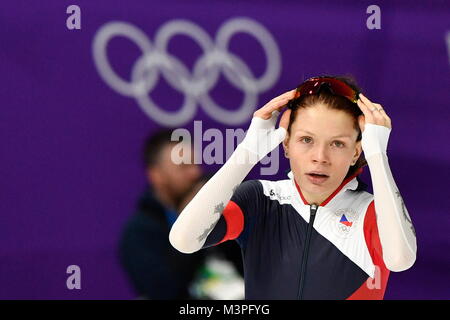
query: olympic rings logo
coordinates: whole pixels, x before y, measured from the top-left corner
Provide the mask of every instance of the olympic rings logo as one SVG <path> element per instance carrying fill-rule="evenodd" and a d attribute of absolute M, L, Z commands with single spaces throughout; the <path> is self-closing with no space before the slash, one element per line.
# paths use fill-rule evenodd
<path fill-rule="evenodd" d="M 245 122 L 250 118 L 257 104 L 257 98 L 258 94 L 271 88 L 279 77 L 281 69 L 281 61 L 279 49 L 273 37 L 267 29 L 260 24 L 248 18 L 235 18 L 227 21 L 219 28 L 214 42 L 205 31 L 195 24 L 186 20 L 173 20 L 162 25 L 156 34 L 153 44 L 140 29 L 126 22 L 110 22 L 102 26 L 94 36 L 93 45 L 93 56 L 96 67 L 103 80 L 113 89 L 122 95 L 134 98 L 145 113 L 161 125 L 174 127 L 184 124 L 193 119 L 198 103 L 212 119 L 227 125 L 237 125 Z M 116 36 L 126 37 L 137 45 L 143 53 L 133 64 L 130 83 L 123 79 L 114 71 L 109 62 L 106 50 L 109 41 Z M 246 33 L 254 37 L 259 43 L 264 51 L 267 63 L 266 69 L 260 77 L 256 78 L 245 62 L 236 55 L 227 50 L 231 39 L 238 32 Z M 191 72 L 184 63 L 167 51 L 169 42 L 174 35 L 184 35 L 189 37 L 197 43 L 203 51 L 203 55 L 198 58 Z M 209 95 L 209 91 L 214 88 L 222 73 L 232 86 L 244 92 L 244 98 L 240 107 L 235 110 L 227 110 L 218 105 Z M 156 85 L 161 74 L 170 86 L 184 95 L 183 105 L 175 112 L 169 112 L 156 105 L 149 95 Z"/>

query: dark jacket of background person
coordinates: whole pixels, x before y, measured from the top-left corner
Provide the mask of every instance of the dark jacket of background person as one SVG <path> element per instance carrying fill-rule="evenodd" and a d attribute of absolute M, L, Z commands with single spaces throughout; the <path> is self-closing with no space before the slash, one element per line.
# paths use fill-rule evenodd
<path fill-rule="evenodd" d="M 171 226 L 165 213 L 166 209 L 155 197 L 150 186 L 141 196 L 138 206 L 137 212 L 131 217 L 126 225 L 120 241 L 119 251 L 121 264 L 126 271 L 139 297 L 151 299 L 191 299 L 187 288 L 204 261 L 205 252 L 200 252 L 188 255 L 179 252 L 171 246 L 168 237 Z"/>

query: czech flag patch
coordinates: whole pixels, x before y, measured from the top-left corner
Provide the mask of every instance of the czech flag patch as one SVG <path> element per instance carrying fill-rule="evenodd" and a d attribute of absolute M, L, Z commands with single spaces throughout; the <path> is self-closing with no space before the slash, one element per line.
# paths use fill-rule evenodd
<path fill-rule="evenodd" d="M 348 221 L 345 215 L 346 214 L 343 214 L 339 222 L 342 224 L 344 224 L 346 226 L 351 227 L 353 223 L 353 222 Z"/>

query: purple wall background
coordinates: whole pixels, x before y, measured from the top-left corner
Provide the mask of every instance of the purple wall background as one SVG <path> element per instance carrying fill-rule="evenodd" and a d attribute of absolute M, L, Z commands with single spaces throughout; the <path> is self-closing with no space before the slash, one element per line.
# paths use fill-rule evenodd
<path fill-rule="evenodd" d="M 386 299 L 450 299 L 450 204 L 448 190 L 450 152 L 447 141 L 449 136 L 450 56 L 444 37 L 450 29 L 450 3 L 446 1 L 423 2 L 419 5 L 404 1 L 320 1 L 301 2 L 293 1 L 184 1 L 166 0 L 162 4 L 145 1 L 109 1 L 50 1 L 35 3 L 12 1 L 3 4 L 0 13 L 0 94 L 2 103 L 0 121 L 1 150 L 0 187 L 0 299 L 129 299 L 134 295 L 117 261 L 116 246 L 122 226 L 133 211 L 137 197 L 145 184 L 139 154 L 143 139 L 160 126 L 142 112 L 134 100 L 117 94 L 100 78 L 93 61 L 91 48 L 95 32 L 105 23 L 114 20 L 129 22 L 139 27 L 151 40 L 162 23 L 182 17 L 196 23 L 213 38 L 220 25 L 230 18 L 242 16 L 256 20 L 270 31 L 279 46 L 282 62 L 281 76 L 273 87 L 259 95 L 257 108 L 275 96 L 292 88 L 306 77 L 322 73 L 353 74 L 370 98 L 384 106 L 394 123 L 388 153 L 392 170 L 414 223 L 418 238 L 418 258 L 413 268 L 403 273 L 392 273 Z M 265 69 L 264 57 L 255 40 L 237 36 L 230 49 L 245 61 L 257 76 Z M 124 39 L 111 42 L 110 58 L 115 69 L 124 77 L 130 77 L 130 68 L 139 55 L 138 49 Z M 202 52 L 189 38 L 179 37 L 170 46 L 171 52 L 191 67 Z M 217 102 L 230 107 L 239 103 L 243 95 L 222 78 L 211 94 Z M 162 105 L 179 105 L 183 98 L 162 79 L 151 96 Z M 66 27 L 66 7 L 72 4 L 80 5 L 82 15 L 82 30 L 69 31 Z M 73 264 L 81 266 L 82 290 L 66 289 L 66 267 Z M 368 30 L 366 9 L 371 3 L 381 6 L 382 30 Z M 209 117 L 199 108 L 194 119 L 203 120 L 203 128 L 227 128 Z M 279 174 L 272 179 L 283 179 L 287 163 L 283 162 Z M 238 127 L 247 130 L 249 120 Z M 364 173 L 367 183 L 370 179 L 367 168 Z M 192 123 L 183 126 L 192 128 Z"/>

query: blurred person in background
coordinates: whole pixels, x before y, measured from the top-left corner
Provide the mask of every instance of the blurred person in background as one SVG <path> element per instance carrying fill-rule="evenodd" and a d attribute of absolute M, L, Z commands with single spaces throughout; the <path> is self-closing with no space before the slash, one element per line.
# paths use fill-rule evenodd
<path fill-rule="evenodd" d="M 201 176 L 201 168 L 195 164 L 174 164 L 171 160 L 171 151 L 178 142 L 171 140 L 171 130 L 163 130 L 157 132 L 146 139 L 143 152 L 146 177 L 149 183 L 139 200 L 135 214 L 128 220 L 120 240 L 119 251 L 121 263 L 127 274 L 136 292 L 140 298 L 155 299 L 189 299 L 188 286 L 203 261 L 204 254 L 188 255 L 181 254 L 170 246 L 167 236 L 171 226 L 177 218 L 177 208 L 185 195 Z"/>
<path fill-rule="evenodd" d="M 229 244 L 219 250 L 215 248 L 192 255 L 183 254 L 173 248 L 168 241 L 168 234 L 179 213 L 198 191 L 208 179 L 208 175 L 202 175 L 200 166 L 192 162 L 176 164 L 172 161 L 171 155 L 174 148 L 180 142 L 171 140 L 172 130 L 161 130 L 148 137 L 144 143 L 143 154 L 145 170 L 148 185 L 139 200 L 136 212 L 130 217 L 125 226 L 120 240 L 119 249 L 120 261 L 138 297 L 144 299 L 216 299 L 227 298 L 238 299 L 243 298 L 242 260 L 239 247 Z M 225 277 L 228 281 L 217 281 Z"/>

